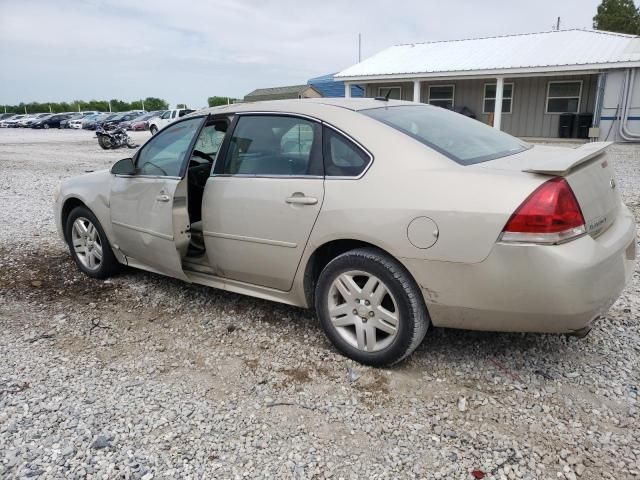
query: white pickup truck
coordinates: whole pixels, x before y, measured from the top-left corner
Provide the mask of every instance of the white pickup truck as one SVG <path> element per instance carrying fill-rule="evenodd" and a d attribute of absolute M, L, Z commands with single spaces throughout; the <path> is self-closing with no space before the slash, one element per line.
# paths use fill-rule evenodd
<path fill-rule="evenodd" d="M 190 109 L 173 109 L 165 111 L 160 117 L 153 118 L 149 122 L 149 129 L 152 135 L 154 135 L 161 129 L 167 125 L 184 116 L 195 111 L 196 110 Z"/>

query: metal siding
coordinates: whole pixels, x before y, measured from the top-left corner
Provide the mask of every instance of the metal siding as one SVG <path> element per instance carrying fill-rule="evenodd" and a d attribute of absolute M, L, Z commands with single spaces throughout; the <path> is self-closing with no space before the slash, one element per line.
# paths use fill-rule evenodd
<path fill-rule="evenodd" d="M 502 130 L 513 135 L 523 137 L 541 137 L 554 138 L 558 137 L 559 114 L 545 114 L 546 106 L 547 85 L 549 81 L 582 80 L 583 84 L 580 112 L 593 112 L 595 96 L 597 85 L 597 75 L 566 76 L 516 78 L 512 79 L 506 78 L 504 83 L 513 83 L 512 114 L 502 114 Z M 490 114 L 483 114 L 484 88 L 485 83 L 496 83 L 491 79 L 479 79 L 475 80 L 439 81 L 421 82 L 421 102 L 428 103 L 428 86 L 455 84 L 454 108 L 459 109 L 465 106 L 474 112 L 478 120 L 484 123 L 488 123 Z M 389 82 L 366 84 L 366 97 L 377 97 L 379 87 L 394 86 L 402 86 L 402 99 L 411 101 L 413 97 L 413 82 Z"/>

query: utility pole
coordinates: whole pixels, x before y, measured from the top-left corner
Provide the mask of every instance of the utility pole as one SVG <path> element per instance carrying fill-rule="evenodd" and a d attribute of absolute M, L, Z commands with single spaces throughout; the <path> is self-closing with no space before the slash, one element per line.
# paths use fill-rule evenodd
<path fill-rule="evenodd" d="M 141 100 L 142 108 L 142 110 L 145 110 L 144 101 L 145 100 Z"/>
<path fill-rule="evenodd" d="M 52 109 L 50 103 L 49 105 L 50 115 L 52 113 Z"/>
<path fill-rule="evenodd" d="M 560 29 L 561 21 L 561 17 L 557 17 L 556 23 L 553 28 L 554 28 L 555 31 L 559 31 Z"/>
<path fill-rule="evenodd" d="M 110 99 L 108 103 L 109 103 L 109 112 L 111 113 L 112 112 L 111 108 L 111 104 Z"/>
<path fill-rule="evenodd" d="M 361 33 L 358 33 L 358 63 L 362 62 L 361 61 Z"/>
<path fill-rule="evenodd" d="M 24 109 L 25 114 L 27 114 L 27 109 L 25 104 Z"/>

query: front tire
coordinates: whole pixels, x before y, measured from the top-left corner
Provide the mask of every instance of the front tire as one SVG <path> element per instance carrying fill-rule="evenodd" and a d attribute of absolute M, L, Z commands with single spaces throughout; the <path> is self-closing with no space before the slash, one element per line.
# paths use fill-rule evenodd
<path fill-rule="evenodd" d="M 87 208 L 82 205 L 73 209 L 66 220 L 65 235 L 72 257 L 79 268 L 88 276 L 99 279 L 106 279 L 119 271 L 119 264 L 114 254 L 104 231 L 95 215 Z"/>
<path fill-rule="evenodd" d="M 153 124 L 150 128 L 150 132 L 152 136 L 156 134 L 158 132 L 158 128 L 154 125 Z"/>
<path fill-rule="evenodd" d="M 327 336 L 337 349 L 347 357 L 364 364 L 374 366 L 383 366 L 395 364 L 410 355 L 421 343 L 427 331 L 430 321 L 420 289 L 404 266 L 392 257 L 374 248 L 362 248 L 347 252 L 335 258 L 323 269 L 318 280 L 315 295 L 315 307 L 322 326 Z"/>

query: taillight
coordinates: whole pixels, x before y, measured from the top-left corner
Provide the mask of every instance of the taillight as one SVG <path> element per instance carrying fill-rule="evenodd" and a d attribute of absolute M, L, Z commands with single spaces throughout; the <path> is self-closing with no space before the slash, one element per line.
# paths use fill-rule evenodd
<path fill-rule="evenodd" d="M 565 179 L 561 177 L 556 177 L 544 183 L 531 194 L 518 208 L 512 215 L 503 230 L 500 240 L 504 242 L 518 242 L 552 244 L 562 243 L 582 235 L 586 233 L 584 218 L 573 191 Z"/>

